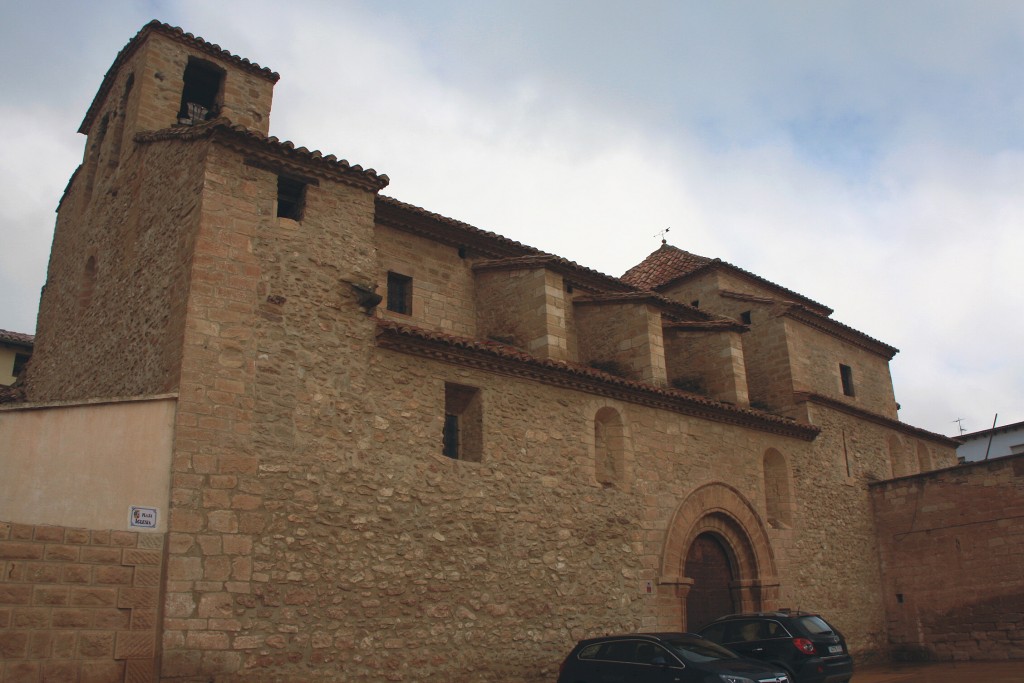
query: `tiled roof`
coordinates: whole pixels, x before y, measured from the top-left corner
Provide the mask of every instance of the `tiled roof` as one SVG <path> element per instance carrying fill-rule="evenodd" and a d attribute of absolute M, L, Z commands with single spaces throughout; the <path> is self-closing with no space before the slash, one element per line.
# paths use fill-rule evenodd
<path fill-rule="evenodd" d="M 691 253 L 663 242 L 660 248 L 648 256 L 639 264 L 629 269 L 622 275 L 621 279 L 641 289 L 653 290 L 677 278 L 690 273 L 712 262 L 712 259 Z"/>
<path fill-rule="evenodd" d="M 481 341 L 434 331 L 385 319 L 378 319 L 378 346 L 502 373 L 691 415 L 719 422 L 729 423 L 810 441 L 821 432 L 818 427 L 753 409 L 742 408 L 678 389 L 622 378 L 581 364 L 535 357 L 517 348 L 489 340 Z"/>
<path fill-rule="evenodd" d="M 699 321 L 703 323 L 716 319 L 716 316 L 689 305 L 660 295 L 650 291 L 633 290 L 624 292 L 603 292 L 591 295 L 584 295 L 573 298 L 574 303 L 583 304 L 591 303 L 600 304 L 626 302 L 645 302 L 655 305 L 674 318 L 686 321 Z M 733 322 L 721 317 L 720 322 Z"/>
<path fill-rule="evenodd" d="M 561 275 L 564 280 L 590 290 L 604 292 L 611 290 L 628 294 L 642 294 L 620 280 L 561 257 L 541 252 L 533 255 L 484 260 L 473 263 L 474 272 L 490 270 L 517 270 L 537 268 L 544 268 Z"/>
<path fill-rule="evenodd" d="M 883 356 L 890 360 L 900 351 L 896 348 L 835 320 L 798 304 L 790 304 L 785 311 L 785 315 L 841 339 Z"/>
<path fill-rule="evenodd" d="M 957 447 L 958 441 L 949 437 L 931 432 L 862 408 L 850 404 L 838 399 L 813 392 L 796 391 L 793 398 L 798 402 L 810 402 L 829 407 L 899 431 L 904 433 L 929 440 L 947 446 Z"/>
<path fill-rule="evenodd" d="M 438 239 L 454 246 L 464 245 L 492 258 L 504 258 L 526 256 L 548 256 L 544 252 L 496 233 L 480 229 L 467 223 L 435 213 L 414 205 L 406 203 L 388 196 L 378 195 L 376 198 L 375 217 L 381 224 Z"/>
<path fill-rule="evenodd" d="M 34 335 L 4 330 L 0 329 L 0 342 L 25 346 L 30 347 L 34 345 Z"/>
<path fill-rule="evenodd" d="M 159 33 L 216 58 L 230 62 L 237 67 L 276 83 L 280 78 L 279 74 L 246 59 L 233 54 L 223 49 L 218 45 L 210 43 L 201 38 L 185 32 L 180 28 L 171 26 L 153 19 L 148 23 L 123 47 L 106 73 L 99 89 L 85 116 L 79 129 L 80 133 L 87 134 L 97 114 L 113 84 L 117 73 L 122 65 L 138 48 L 151 33 Z"/>
<path fill-rule="evenodd" d="M 267 137 L 243 126 L 231 123 L 227 118 L 220 118 L 194 126 L 177 126 L 157 131 L 137 133 L 134 140 L 140 143 L 174 139 L 190 140 L 218 136 L 219 141 L 259 147 L 271 153 L 277 158 L 294 162 L 308 172 L 317 171 L 342 182 L 376 192 L 389 184 L 388 175 L 378 173 L 373 169 L 364 169 L 359 165 L 354 165 L 333 155 L 324 155 L 318 150 L 311 151 L 304 147 L 297 147 L 289 141 L 282 141 L 273 136 Z"/>
<path fill-rule="evenodd" d="M 24 401 L 24 390 L 20 387 L 0 385 L 0 404 L 15 403 L 19 403 Z"/>
<path fill-rule="evenodd" d="M 782 295 L 785 300 L 796 302 L 825 315 L 831 314 L 832 309 L 802 295 L 750 272 L 717 258 L 713 259 L 697 255 L 664 243 L 661 247 L 650 255 L 639 264 L 628 270 L 621 279 L 635 286 L 646 289 L 659 289 L 679 280 L 716 268 L 724 268 L 759 285 L 775 291 Z"/>

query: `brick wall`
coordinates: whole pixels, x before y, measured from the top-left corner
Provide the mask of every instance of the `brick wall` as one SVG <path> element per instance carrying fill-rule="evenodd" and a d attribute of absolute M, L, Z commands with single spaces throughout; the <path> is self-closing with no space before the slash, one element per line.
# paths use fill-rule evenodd
<path fill-rule="evenodd" d="M 93 531 L 55 526 L 38 526 L 0 522 L 0 681 L 7 683 L 30 683 L 36 681 L 123 681 L 137 683 L 154 680 L 164 534 L 117 531 Z"/>
<path fill-rule="evenodd" d="M 881 553 L 884 597 L 888 619 L 888 636 L 894 657 L 951 660 L 1024 659 L 1024 455 L 1001 458 L 874 484 L 871 488 Z"/>

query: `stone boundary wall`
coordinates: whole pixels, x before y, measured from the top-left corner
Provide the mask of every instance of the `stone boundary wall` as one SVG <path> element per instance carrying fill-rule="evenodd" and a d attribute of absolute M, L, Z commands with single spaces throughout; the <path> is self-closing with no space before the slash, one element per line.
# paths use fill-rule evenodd
<path fill-rule="evenodd" d="M 1012 456 L 881 482 L 871 486 L 879 542 L 889 637 L 893 659 L 983 660 L 1024 658 L 1024 510 L 1024 456 Z"/>
<path fill-rule="evenodd" d="M 164 549 L 164 534 L 121 531 L 100 531 L 53 526 L 0 522 L 0 683 L 32 683 L 38 681 L 119 682 L 142 683 L 156 680 L 157 630 L 159 626 L 160 591 Z"/>

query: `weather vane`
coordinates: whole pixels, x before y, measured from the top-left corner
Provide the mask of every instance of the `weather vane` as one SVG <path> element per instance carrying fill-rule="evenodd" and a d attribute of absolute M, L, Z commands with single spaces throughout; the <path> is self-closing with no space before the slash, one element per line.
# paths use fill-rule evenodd
<path fill-rule="evenodd" d="M 653 236 L 657 237 L 661 236 L 662 245 L 667 244 L 666 235 L 670 231 L 670 227 L 668 227 Z"/>
<path fill-rule="evenodd" d="M 953 422 L 957 422 L 960 434 L 960 436 L 964 434 L 966 430 L 964 428 L 962 424 L 962 418 L 958 418 L 953 421 Z"/>

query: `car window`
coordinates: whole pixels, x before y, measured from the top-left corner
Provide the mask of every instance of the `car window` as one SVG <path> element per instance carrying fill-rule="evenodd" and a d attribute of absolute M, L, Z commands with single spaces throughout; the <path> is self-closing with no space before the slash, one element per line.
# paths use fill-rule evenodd
<path fill-rule="evenodd" d="M 764 624 L 764 630 L 765 634 L 764 637 L 769 638 L 788 638 L 792 636 L 783 625 L 777 621 L 766 621 Z"/>
<path fill-rule="evenodd" d="M 596 658 L 607 661 L 630 662 L 634 661 L 635 646 L 633 642 L 629 641 L 612 641 L 603 644 Z"/>
<path fill-rule="evenodd" d="M 755 620 L 747 620 L 734 623 L 732 630 L 733 634 L 730 642 L 748 642 L 761 640 L 767 638 L 764 622 Z"/>
<path fill-rule="evenodd" d="M 669 648 L 685 662 L 696 663 L 724 660 L 733 660 L 738 658 L 736 654 L 708 640 L 703 639 L 667 640 L 666 642 Z"/>
<path fill-rule="evenodd" d="M 797 622 L 812 635 L 827 634 L 831 634 L 834 630 L 824 620 L 817 616 L 806 616 L 797 618 Z"/>
<path fill-rule="evenodd" d="M 726 624 L 714 624 L 702 630 L 701 633 L 704 637 L 717 642 L 723 641 L 725 636 Z"/>
<path fill-rule="evenodd" d="M 602 646 L 601 642 L 600 643 L 592 644 L 582 649 L 577 656 L 580 659 L 596 659 Z"/>

